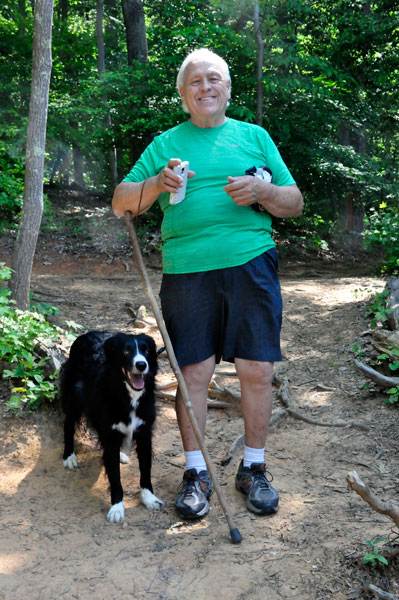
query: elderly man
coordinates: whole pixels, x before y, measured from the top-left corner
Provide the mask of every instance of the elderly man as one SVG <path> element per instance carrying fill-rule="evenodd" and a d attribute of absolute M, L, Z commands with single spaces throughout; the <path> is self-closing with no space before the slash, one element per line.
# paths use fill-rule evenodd
<path fill-rule="evenodd" d="M 244 454 L 236 476 L 235 485 L 246 496 L 248 509 L 257 514 L 270 514 L 278 511 L 278 492 L 267 481 L 264 455 L 268 425 L 272 407 L 272 384 L 273 362 L 281 360 L 280 337 L 282 305 L 278 273 L 278 257 L 272 237 L 272 216 L 282 218 L 299 216 L 303 208 L 302 195 L 268 133 L 260 127 L 228 118 L 225 113 L 231 94 L 231 83 L 228 66 L 222 58 L 205 48 L 187 55 L 178 73 L 177 88 L 190 119 L 155 138 L 114 193 L 113 208 L 115 215 L 121 217 L 127 209 L 136 215 L 147 210 L 157 200 L 163 212 L 162 232 L 163 244 L 163 278 L 160 294 L 164 319 L 180 366 L 201 431 L 205 434 L 207 391 L 215 366 L 222 359 L 234 362 L 241 387 L 241 403 L 245 434 Z M 176 410 L 186 461 L 181 489 L 176 501 L 176 509 L 181 517 L 191 519 L 202 517 L 209 512 L 209 499 L 213 490 L 203 457 L 190 424 L 179 390 L 176 396 Z M 183 161 L 190 161 L 185 199 L 177 204 L 170 204 L 170 195 L 178 192 L 183 180 L 173 169 Z M 273 176 L 273 183 L 244 173 L 252 167 L 268 166 Z"/>

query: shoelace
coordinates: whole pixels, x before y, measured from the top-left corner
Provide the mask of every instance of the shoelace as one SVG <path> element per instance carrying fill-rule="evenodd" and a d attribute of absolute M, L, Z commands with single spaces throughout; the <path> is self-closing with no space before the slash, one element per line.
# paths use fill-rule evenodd
<path fill-rule="evenodd" d="M 254 483 L 256 482 L 258 483 L 260 488 L 265 490 L 269 489 L 269 486 L 265 473 L 261 472 L 255 472 L 254 475 Z"/>
<path fill-rule="evenodd" d="M 265 470 L 264 472 L 260 471 L 254 471 L 253 473 L 254 477 L 254 481 L 260 482 L 259 483 L 261 488 L 266 490 L 270 488 L 269 483 L 273 482 L 273 478 L 272 474 Z M 270 475 L 270 479 L 268 480 L 266 475 Z"/>
<path fill-rule="evenodd" d="M 185 498 L 191 495 L 193 489 L 195 489 L 196 485 L 195 487 L 196 480 L 192 479 L 188 479 L 186 482 L 185 488 L 183 493 L 183 497 Z"/>

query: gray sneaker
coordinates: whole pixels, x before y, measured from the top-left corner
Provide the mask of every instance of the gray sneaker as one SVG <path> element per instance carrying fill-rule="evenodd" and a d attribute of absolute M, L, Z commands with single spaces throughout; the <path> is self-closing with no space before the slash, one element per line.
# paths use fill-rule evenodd
<path fill-rule="evenodd" d="M 210 509 L 208 501 L 213 492 L 213 487 L 207 470 L 204 470 L 197 474 L 196 468 L 185 471 L 182 482 L 180 492 L 177 498 L 175 506 L 178 513 L 183 519 L 195 519 L 207 515 Z"/>
<path fill-rule="evenodd" d="M 277 491 L 271 486 L 266 477 L 266 467 L 264 463 L 252 463 L 250 467 L 244 467 L 242 460 L 236 476 L 235 483 L 236 489 L 240 491 L 247 496 L 247 508 L 252 512 L 259 515 L 272 514 L 278 511 L 278 507 L 279 497 Z"/>

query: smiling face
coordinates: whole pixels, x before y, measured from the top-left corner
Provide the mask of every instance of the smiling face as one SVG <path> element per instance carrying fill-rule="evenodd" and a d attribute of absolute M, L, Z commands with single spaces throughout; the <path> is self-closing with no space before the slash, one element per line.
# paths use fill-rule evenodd
<path fill-rule="evenodd" d="M 194 61 L 189 63 L 184 72 L 184 81 L 183 85 L 179 90 L 180 95 L 190 114 L 191 122 L 198 127 L 215 127 L 224 123 L 226 120 L 225 112 L 228 100 L 230 99 L 230 82 L 226 81 L 220 66 L 212 62 L 204 61 Z"/>

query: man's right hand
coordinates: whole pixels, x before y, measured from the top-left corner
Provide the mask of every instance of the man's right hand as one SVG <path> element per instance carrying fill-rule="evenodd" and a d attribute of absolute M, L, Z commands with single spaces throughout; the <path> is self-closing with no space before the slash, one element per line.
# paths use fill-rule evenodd
<path fill-rule="evenodd" d="M 167 192 L 170 193 L 177 193 L 183 182 L 182 177 L 174 172 L 173 169 L 174 167 L 179 165 L 182 161 L 178 158 L 171 158 L 168 163 L 157 176 L 159 190 L 159 194 Z M 196 172 L 189 170 L 188 175 L 188 179 L 194 176 Z"/>

